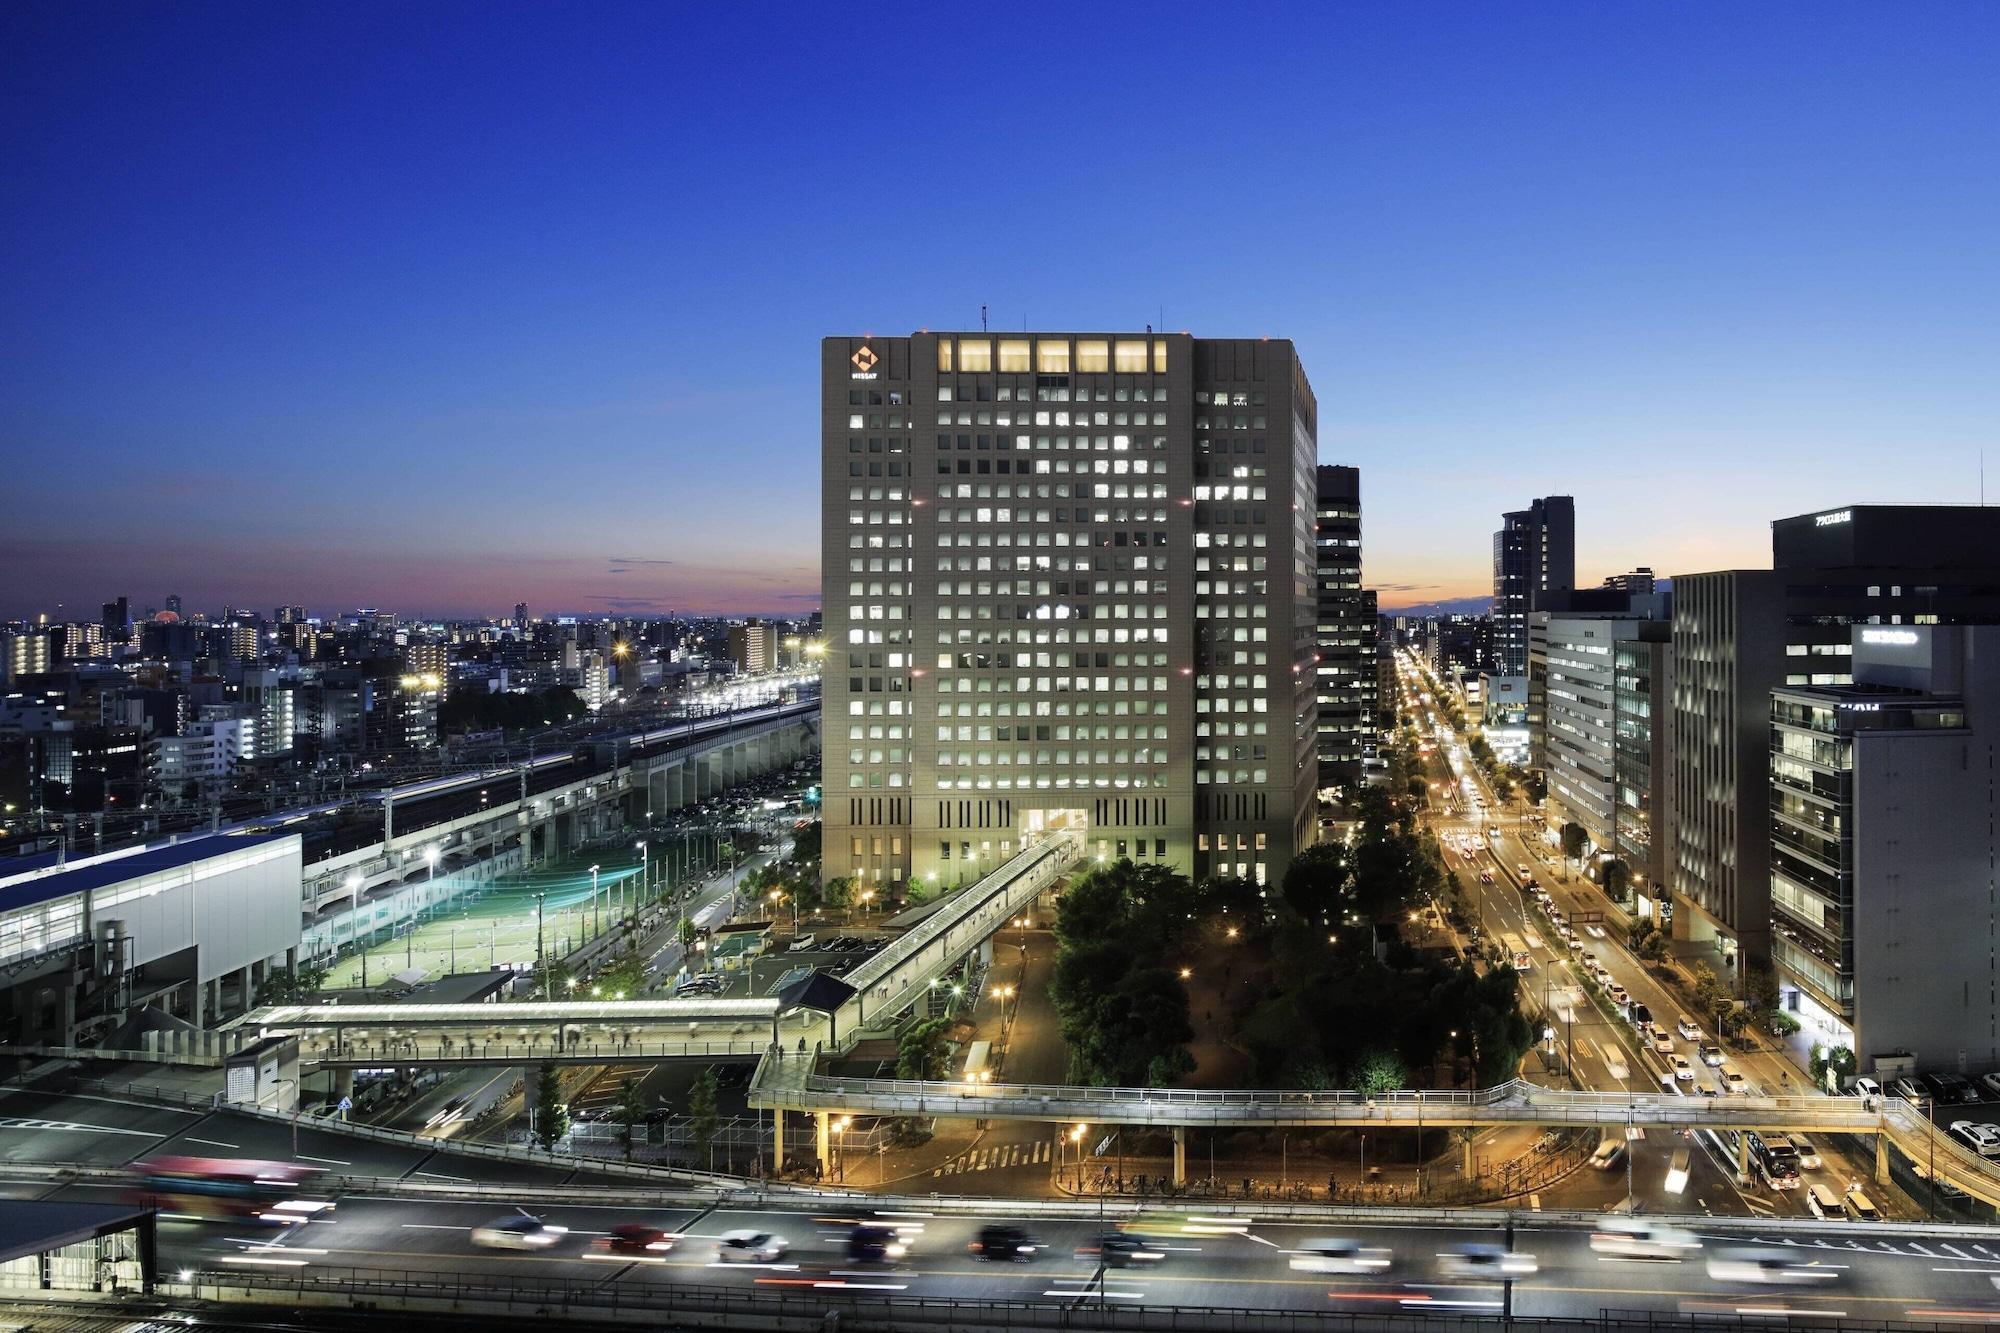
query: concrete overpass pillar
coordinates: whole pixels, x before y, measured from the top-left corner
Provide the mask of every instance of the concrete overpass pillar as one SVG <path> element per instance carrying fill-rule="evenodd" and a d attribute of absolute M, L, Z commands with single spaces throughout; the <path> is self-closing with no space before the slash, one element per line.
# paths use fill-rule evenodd
<path fill-rule="evenodd" d="M 775 1177 L 783 1172 L 785 1160 L 785 1110 L 781 1107 L 775 1107 L 772 1112 L 773 1118 L 772 1173 Z"/>
<path fill-rule="evenodd" d="M 1470 1181 L 1476 1178 L 1476 1162 L 1474 1148 L 1474 1136 L 1468 1131 L 1463 1137 L 1461 1173 L 1463 1179 Z"/>
<path fill-rule="evenodd" d="M 1187 1131 L 1185 1126 L 1176 1126 L 1173 1131 L 1173 1153 L 1172 1176 L 1173 1183 L 1177 1188 L 1186 1184 L 1186 1139 Z"/>
<path fill-rule="evenodd" d="M 818 1111 L 813 1113 L 816 1124 L 816 1147 L 817 1159 L 822 1176 L 828 1175 L 832 1169 L 831 1154 L 831 1125 L 832 1113 L 827 1111 Z"/>
<path fill-rule="evenodd" d="M 343 1099 L 351 1099 L 354 1089 L 354 1070 L 350 1068 L 337 1068 L 332 1073 L 332 1098 L 336 1106 Z"/>
<path fill-rule="evenodd" d="M 1747 1131 L 1739 1131 L 1737 1137 L 1737 1171 L 1739 1182 L 1747 1182 L 1751 1179 L 1749 1147 L 1749 1136 Z"/>
<path fill-rule="evenodd" d="M 1873 1177 L 1875 1183 L 1886 1187 L 1890 1182 L 1889 1143 L 1888 1135 L 1878 1133 L 1875 1137 L 1874 1170 Z"/>

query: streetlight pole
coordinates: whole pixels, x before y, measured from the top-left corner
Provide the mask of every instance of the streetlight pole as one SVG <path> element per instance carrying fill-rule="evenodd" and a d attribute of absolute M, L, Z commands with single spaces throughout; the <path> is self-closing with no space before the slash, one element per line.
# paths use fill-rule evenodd
<path fill-rule="evenodd" d="M 536 970 L 542 977 L 545 1001 L 550 998 L 546 965 L 544 955 L 543 930 L 545 891 L 535 893 L 537 919 L 536 936 Z M 492 942 L 489 937 L 489 960 L 491 955 Z"/>
<path fill-rule="evenodd" d="M 601 919 L 598 900 L 599 878 L 599 866 L 594 864 L 587 869 L 591 879 L 591 901 L 593 921 L 593 937 L 601 933 Z"/>

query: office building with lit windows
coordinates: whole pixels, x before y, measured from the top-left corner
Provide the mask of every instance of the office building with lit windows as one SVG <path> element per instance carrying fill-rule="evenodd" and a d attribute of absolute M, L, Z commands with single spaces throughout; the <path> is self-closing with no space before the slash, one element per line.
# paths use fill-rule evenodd
<path fill-rule="evenodd" d="M 1319 783 L 1323 787 L 1347 786 L 1360 779 L 1363 757 L 1372 735 L 1376 684 L 1375 605 L 1362 589 L 1362 516 L 1359 468 L 1324 464 L 1317 469 L 1316 530 L 1318 620 L 1316 654 Z"/>
<path fill-rule="evenodd" d="M 2000 1061 L 2000 930 L 1994 919 L 2000 807 L 2000 626 L 1851 627 L 1851 684 L 1778 686 L 1769 698 L 1769 813 L 1772 950 L 1782 1006 L 1797 1015 L 1815 1041 L 1856 1051 L 1863 1071 L 1920 1069 L 1959 1072 Z"/>
<path fill-rule="evenodd" d="M 1275 881 L 1315 827 L 1315 400 L 1291 343 L 1280 340 L 1213 340 L 1153 334 L 977 333 L 832 337 L 823 342 L 824 874 L 868 884 L 959 883 L 1001 863 L 1042 830 L 1075 829 L 1094 855 L 1170 865 L 1198 876 Z"/>
<path fill-rule="evenodd" d="M 1502 527 L 1493 537 L 1494 600 L 1492 614 L 1497 675 L 1526 676 L 1528 669 L 1528 618 L 1537 611 L 1560 609 L 1574 586 L 1574 501 L 1568 495 L 1534 499 L 1528 509 L 1504 514 Z"/>
<path fill-rule="evenodd" d="M 1673 754 L 1672 836 L 1669 847 L 1676 936 L 1714 946 L 1722 964 L 1733 969 L 1772 962 L 1773 909 L 1769 763 L 1772 691 L 1781 687 L 1841 686 L 1851 683 L 1854 626 L 2000 625 L 2000 507 L 1859 505 L 1779 519 L 1772 524 L 1773 569 L 1721 571 L 1673 577 L 1671 742 Z"/>

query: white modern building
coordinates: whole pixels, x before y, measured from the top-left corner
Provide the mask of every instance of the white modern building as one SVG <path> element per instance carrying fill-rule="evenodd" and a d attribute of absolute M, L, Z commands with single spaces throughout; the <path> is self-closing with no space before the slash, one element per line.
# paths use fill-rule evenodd
<path fill-rule="evenodd" d="M 238 763 L 256 754 L 257 721 L 253 718 L 206 719 L 191 723 L 184 735 L 159 737 L 151 742 L 149 756 L 154 786 L 172 796 L 178 796 L 189 782 L 206 791 L 226 783 Z"/>
<path fill-rule="evenodd" d="M 153 1006 L 198 1025 L 247 1007 L 268 968 L 295 963 L 300 934 L 301 839 L 295 834 L 216 834 L 60 862 L 48 855 L 0 868 L 0 1035 L 22 1042 L 71 1043 L 81 1019 L 94 1015 L 106 1023 L 138 1006 Z"/>

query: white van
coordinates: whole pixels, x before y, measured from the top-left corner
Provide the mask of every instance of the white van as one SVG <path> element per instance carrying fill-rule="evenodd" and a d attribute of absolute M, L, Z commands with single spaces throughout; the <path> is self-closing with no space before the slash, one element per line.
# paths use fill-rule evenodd
<path fill-rule="evenodd" d="M 1872 1202 L 1860 1188 L 1854 1187 L 1849 1190 L 1844 1200 L 1845 1209 L 1850 1218 L 1863 1221 L 1881 1221 L 1881 1215 Z"/>
<path fill-rule="evenodd" d="M 813 950 L 817 945 L 816 935 L 812 934 L 796 936 L 790 943 L 788 951 L 793 952 L 801 952 Z"/>
<path fill-rule="evenodd" d="M 1806 1201 L 1810 1210 L 1814 1216 L 1822 1220 L 1845 1220 L 1846 1214 L 1837 1195 L 1829 1188 L 1822 1184 L 1814 1184 L 1808 1187 Z"/>

